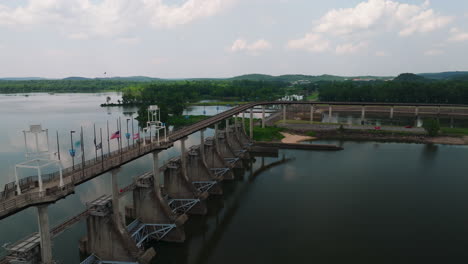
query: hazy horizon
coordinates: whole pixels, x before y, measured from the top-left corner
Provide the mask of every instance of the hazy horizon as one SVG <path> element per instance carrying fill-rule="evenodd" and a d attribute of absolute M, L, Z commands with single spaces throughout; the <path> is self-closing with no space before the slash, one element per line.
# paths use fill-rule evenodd
<path fill-rule="evenodd" d="M 0 41 L 0 78 L 41 77 L 55 79 L 77 76 L 91 78 L 123 76 L 146 76 L 169 79 L 204 78 L 226 78 L 246 74 L 257 73 L 277 76 L 287 74 L 355 76 L 396 76 L 401 73 L 426 73 L 468 70 L 468 56 L 464 50 L 468 39 L 468 1 L 388 0 L 332 0 L 324 2 L 301 0 L 143 0 L 128 1 L 122 0 L 21 0 L 0 3 L 0 33 L 3 37 Z"/>

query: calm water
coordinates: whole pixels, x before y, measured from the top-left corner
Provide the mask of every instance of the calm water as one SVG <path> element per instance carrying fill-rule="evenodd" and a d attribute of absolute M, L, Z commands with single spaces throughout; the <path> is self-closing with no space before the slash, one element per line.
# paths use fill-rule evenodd
<path fill-rule="evenodd" d="M 340 152 L 281 151 L 280 155 L 296 159 L 253 176 L 248 171 L 238 171 L 238 179 L 224 184 L 225 196 L 210 199 L 208 216 L 191 217 L 186 227 L 188 241 L 183 244 L 156 244 L 158 255 L 155 263 L 310 263 L 337 263 L 350 262 L 373 263 L 424 263 L 438 257 L 442 263 L 447 263 L 467 256 L 468 236 L 468 177 L 467 148 L 451 146 L 363 142 L 321 142 L 344 145 L 345 150 Z M 59 129 L 63 162 L 67 167 L 71 160 L 66 152 L 69 147 L 69 131 L 84 126 L 87 146 L 85 156 L 90 158 L 95 154 L 91 148 L 93 122 L 99 128 L 104 127 L 107 119 L 114 125 L 117 117 L 127 118 L 132 109 L 106 108 L 98 107 L 108 94 L 67 94 L 69 95 L 0 96 L 0 108 L 3 124 L 0 133 L 0 189 L 5 182 L 13 181 L 13 165 L 24 160 L 21 130 L 26 129 L 28 124 L 41 123 L 53 133 Z M 49 214 L 52 225 L 85 209 L 84 203 L 110 191 L 110 175 L 106 174 L 78 187 L 75 194 L 50 206 Z M 37 230 L 36 211 L 32 208 L 0 221 L 0 245 L 17 240 Z M 86 232 L 85 223 L 80 223 L 54 240 L 54 258 L 65 263 L 78 263 L 78 241 Z M 130 184 L 132 178 L 151 169 L 150 157 L 146 156 L 124 166 L 119 177 L 119 186 Z M 216 107 L 193 107 L 188 113 L 216 114 Z M 165 160 L 178 154 L 178 144 L 172 149 L 163 152 L 159 155 Z M 252 162 L 254 172 L 262 165 L 261 157 Z M 188 145 L 199 143 L 199 135 L 189 137 Z M 265 157 L 264 163 L 268 164 L 278 159 Z M 131 203 L 131 195 L 121 204 Z"/>

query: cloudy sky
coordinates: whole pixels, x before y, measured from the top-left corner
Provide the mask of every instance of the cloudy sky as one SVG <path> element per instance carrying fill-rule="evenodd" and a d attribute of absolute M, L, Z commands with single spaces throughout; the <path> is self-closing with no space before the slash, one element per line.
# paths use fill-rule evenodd
<path fill-rule="evenodd" d="M 321 1 L 309 0 L 14 0 L 0 0 L 0 77 L 13 77 L 35 76 L 55 78 L 71 76 L 102 77 L 105 71 L 110 76 L 125 76 L 142 75 L 167 78 L 202 77 L 227 77 L 248 73 L 262 73 L 276 75 L 294 73 L 316 75 L 323 74 L 350 75 L 393 75 L 403 72 L 433 72 L 455 70 L 468 70 L 468 0 L 334 0 Z"/>

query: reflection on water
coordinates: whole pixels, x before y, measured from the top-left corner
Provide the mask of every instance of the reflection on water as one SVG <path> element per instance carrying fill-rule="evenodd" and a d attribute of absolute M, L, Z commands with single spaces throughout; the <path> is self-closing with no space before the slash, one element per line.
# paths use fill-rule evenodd
<path fill-rule="evenodd" d="M 328 112 L 324 112 L 321 119 L 323 123 L 341 123 L 351 125 L 360 125 L 383 126 L 402 126 L 423 127 L 423 122 L 425 117 L 417 116 L 400 116 L 396 115 L 392 118 L 377 114 L 367 113 L 365 118 L 363 120 L 360 114 L 352 113 L 336 112 L 332 113 L 331 118 Z M 441 117 L 439 120 L 442 127 L 455 127 L 468 128 L 468 118 L 462 118 Z"/>
<path fill-rule="evenodd" d="M 226 192 L 222 197 L 210 199 L 208 216 L 192 217 L 185 229 L 188 238 L 185 244 L 157 244 L 158 256 L 154 263 L 182 263 L 186 264 L 211 263 L 302 263 L 306 260 L 312 263 L 341 263 L 345 262 L 377 263 L 426 263 L 436 256 L 452 260 L 465 256 L 468 243 L 468 212 L 465 205 L 468 200 L 468 179 L 463 172 L 468 166 L 464 161 L 467 147 L 365 142 L 319 141 L 328 144 L 343 144 L 345 150 L 340 152 L 305 151 L 291 150 L 281 152 L 286 155 L 296 157 L 293 161 L 273 168 L 260 175 L 253 181 L 240 180 L 223 184 Z M 258 158 L 253 167 L 258 168 L 261 162 Z M 240 189 L 245 190 L 238 195 Z"/>
<path fill-rule="evenodd" d="M 191 217 L 186 226 L 187 242 L 182 244 L 156 243 L 158 254 L 156 263 L 289 263 L 293 262 L 340 263 L 346 262 L 387 263 L 422 263 L 433 259 L 420 256 L 444 256 L 444 263 L 465 256 L 468 243 L 468 211 L 466 207 L 468 200 L 468 188 L 466 147 L 390 143 L 322 141 L 317 143 L 341 144 L 345 150 L 337 152 L 286 150 L 279 153 L 296 159 L 269 169 L 250 181 L 250 170 L 238 172 L 237 180 L 223 183 L 224 195 L 210 198 L 208 215 Z M 40 123 L 51 131 L 59 130 L 61 142 L 69 142 L 69 130 L 85 126 L 86 157 L 93 157 L 91 128 L 95 122 L 98 127 L 105 127 L 108 118 L 115 126 L 115 120 L 130 109 L 116 108 L 100 108 L 99 104 L 105 101 L 106 94 L 75 94 L 65 95 L 0 96 L 0 109 L 5 126 L 0 131 L 0 168 L 2 172 L 0 186 L 13 180 L 13 165 L 24 160 L 22 138 L 19 132 L 31 124 Z M 77 187 L 75 194 L 50 206 L 50 220 L 52 226 L 85 209 L 84 203 L 110 191 L 110 175 L 106 174 Z M 0 245 L 17 240 L 37 230 L 35 209 L 31 208 L 0 221 Z M 53 256 L 63 263 L 78 263 L 78 241 L 86 232 L 85 223 L 80 223 L 53 240 Z M 122 167 L 118 183 L 122 187 L 131 182 L 133 177 L 151 170 L 151 157 L 146 156 Z M 190 114 L 216 114 L 220 109 L 208 107 L 191 107 Z M 159 154 L 163 161 L 179 154 L 180 144 L 176 143 L 175 147 Z M 71 163 L 67 154 L 68 145 L 61 145 L 65 165 Z M 188 146 L 199 143 L 199 133 L 189 136 Z M 121 203 L 122 209 L 132 202 L 132 195 L 127 195 Z M 254 172 L 262 165 L 261 159 L 257 158 L 252 164 Z M 265 165 L 277 160 L 273 158 L 265 158 Z M 213 131 L 209 130 L 206 136 L 212 135 Z"/>

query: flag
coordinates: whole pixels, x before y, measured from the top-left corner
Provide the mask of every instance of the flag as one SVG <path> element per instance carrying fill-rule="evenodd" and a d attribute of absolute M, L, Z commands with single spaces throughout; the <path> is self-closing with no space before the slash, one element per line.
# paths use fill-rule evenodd
<path fill-rule="evenodd" d="M 120 131 L 116 131 L 118 132 L 113 133 L 110 139 L 120 138 Z"/>
<path fill-rule="evenodd" d="M 140 134 L 138 133 L 137 133 L 133 135 L 133 139 L 139 139 L 140 138 Z"/>
<path fill-rule="evenodd" d="M 127 139 L 130 139 L 131 134 L 130 133 L 126 133 L 125 135 Z"/>
<path fill-rule="evenodd" d="M 102 142 L 96 145 L 96 150 L 98 150 L 102 148 Z"/>
<path fill-rule="evenodd" d="M 81 145 L 81 141 L 77 141 L 74 143 L 75 147 L 75 148 L 79 148 Z"/>

